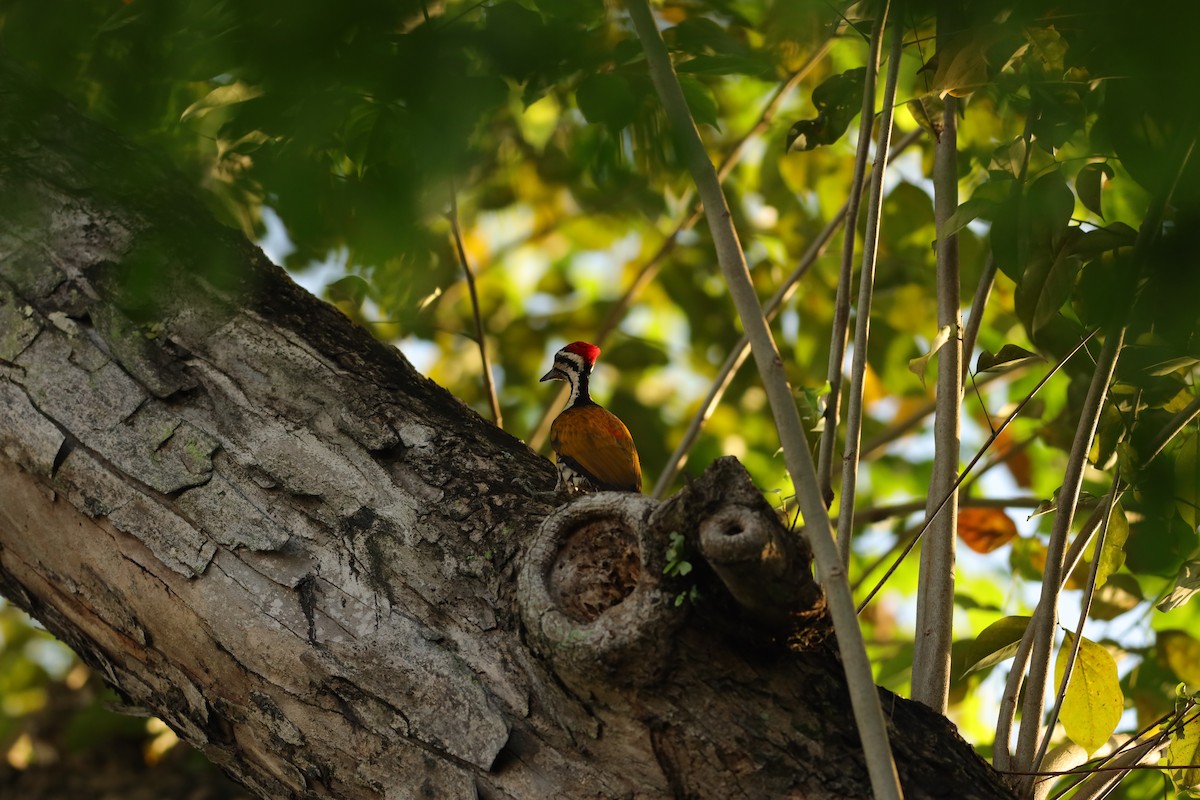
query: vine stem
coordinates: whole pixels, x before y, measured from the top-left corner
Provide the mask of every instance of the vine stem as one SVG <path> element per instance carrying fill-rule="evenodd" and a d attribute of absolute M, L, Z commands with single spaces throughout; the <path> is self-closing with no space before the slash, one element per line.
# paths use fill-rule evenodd
<path fill-rule="evenodd" d="M 753 287 L 745 259 L 719 179 L 702 142 L 647 0 L 626 0 L 629 14 L 647 57 L 649 72 L 704 206 L 717 257 L 755 358 L 773 413 L 788 468 L 796 490 L 820 576 L 825 589 L 874 796 L 880 800 L 898 800 L 902 793 L 888 738 L 887 728 L 843 567 L 837 549 L 825 504 L 818 488 L 815 469 L 781 359 Z"/>
<path fill-rule="evenodd" d="M 903 40 L 903 28 L 895 26 L 890 44 L 888 77 L 885 85 L 876 157 L 869 195 L 862 262 L 860 269 L 853 356 L 850 378 L 844 451 L 842 457 L 842 477 L 837 534 L 837 544 L 843 567 L 849 564 L 854 517 L 853 506 L 855 497 L 864 406 L 864 390 L 869 334 L 869 324 L 880 228 L 882 219 L 883 181 L 887 167 L 895 98 Z M 886 15 L 890 4 L 885 0 L 881 14 Z"/>

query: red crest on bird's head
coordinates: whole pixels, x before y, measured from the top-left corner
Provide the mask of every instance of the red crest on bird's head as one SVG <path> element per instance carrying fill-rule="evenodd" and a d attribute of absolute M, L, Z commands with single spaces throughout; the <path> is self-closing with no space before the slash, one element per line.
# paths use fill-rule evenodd
<path fill-rule="evenodd" d="M 601 351 L 599 347 L 593 344 L 581 341 L 577 341 L 563 347 L 562 351 L 570 352 L 581 357 L 587 366 L 593 366 Z"/>

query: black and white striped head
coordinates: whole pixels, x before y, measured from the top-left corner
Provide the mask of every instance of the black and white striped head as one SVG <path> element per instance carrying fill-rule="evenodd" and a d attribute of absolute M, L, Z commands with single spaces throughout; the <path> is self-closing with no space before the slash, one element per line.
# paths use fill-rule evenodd
<path fill-rule="evenodd" d="M 566 381 L 571 387 L 571 394 L 567 406 L 574 405 L 581 395 L 587 400 L 587 379 L 600 352 L 599 346 L 581 341 L 576 341 L 560 349 L 555 355 L 552 368 L 540 379 L 541 381 L 554 380 Z"/>

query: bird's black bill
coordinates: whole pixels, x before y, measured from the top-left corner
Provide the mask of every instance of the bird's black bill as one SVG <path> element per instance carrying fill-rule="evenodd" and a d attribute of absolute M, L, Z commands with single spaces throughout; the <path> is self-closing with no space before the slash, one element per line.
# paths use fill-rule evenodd
<path fill-rule="evenodd" d="M 541 377 L 539 382 L 544 382 L 550 380 L 567 380 L 567 376 L 559 369 L 556 367 L 548 371 L 545 375 Z"/>

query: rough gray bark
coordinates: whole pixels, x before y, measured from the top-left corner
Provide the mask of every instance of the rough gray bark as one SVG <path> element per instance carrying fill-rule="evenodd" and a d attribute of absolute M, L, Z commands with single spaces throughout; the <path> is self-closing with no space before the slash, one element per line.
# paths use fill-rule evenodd
<path fill-rule="evenodd" d="M 537 531 L 558 504 L 552 465 L 489 424 L 325 304 L 303 292 L 236 232 L 220 227 L 171 171 L 0 67 L 6 113 L 0 121 L 0 592 L 35 615 L 135 706 L 151 710 L 261 798 L 864 797 L 869 786 L 840 667 L 827 646 L 799 654 L 785 647 L 778 618 L 760 630 L 695 554 L 701 603 L 676 608 L 673 598 L 691 587 L 656 573 L 673 530 L 701 552 L 703 519 L 715 518 L 729 536 L 791 536 L 729 482 L 711 479 L 666 505 L 646 501 L 646 531 L 611 527 L 615 561 L 600 566 L 629 581 L 565 625 L 642 626 L 647 617 L 621 608 L 642 592 L 666 622 L 613 661 L 566 669 L 543 625 L 525 642 L 516 577 L 536 540 L 552 568 L 571 550 Z M 941 716 L 884 693 L 899 768 L 909 797 L 1004 798 L 1012 795 Z M 770 586 L 781 573 L 807 580 L 806 549 L 795 546 L 761 565 Z M 804 583 L 782 597 L 801 618 L 820 594 Z M 564 609 L 584 589 L 564 566 L 556 592 Z M 652 671 L 629 668 L 639 652 L 656 664 Z"/>

